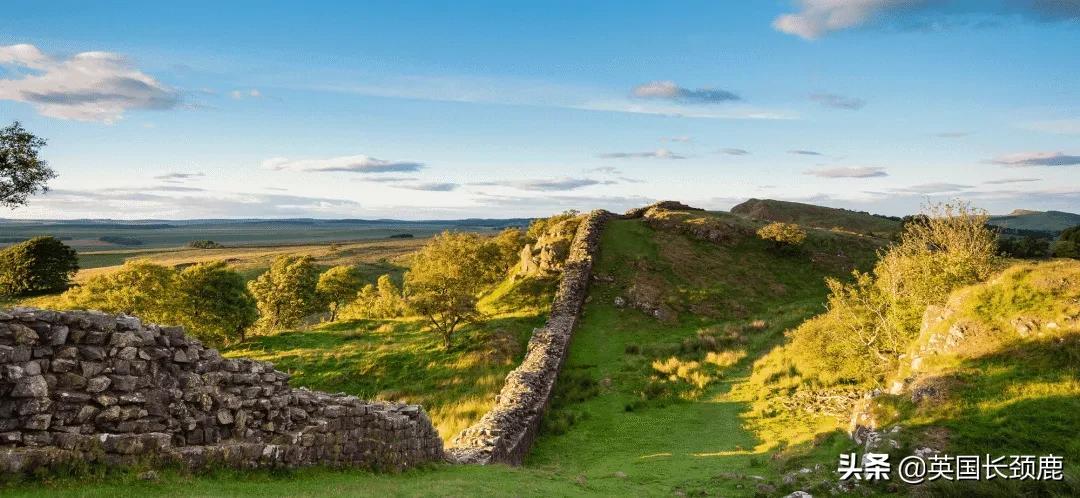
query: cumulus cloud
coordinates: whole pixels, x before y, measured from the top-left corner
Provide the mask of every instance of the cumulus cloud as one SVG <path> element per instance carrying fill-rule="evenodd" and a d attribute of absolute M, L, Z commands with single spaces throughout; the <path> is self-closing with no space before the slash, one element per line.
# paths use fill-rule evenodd
<path fill-rule="evenodd" d="M 1014 167 L 1047 166 L 1067 166 L 1080 165 L 1080 155 L 1068 155 L 1061 152 L 1026 152 L 1000 156 L 990 161 L 991 163 Z"/>
<path fill-rule="evenodd" d="M 812 170 L 808 170 L 803 174 L 824 178 L 871 178 L 888 176 L 887 172 L 882 168 L 878 167 L 838 167 L 836 168 L 831 168 Z"/>
<path fill-rule="evenodd" d="M 83 52 L 66 59 L 57 58 L 44 53 L 31 44 L 0 46 L 0 66 L 12 69 L 7 74 L 13 77 L 0 79 L 0 99 L 30 103 L 42 115 L 54 118 L 111 123 L 121 119 L 126 111 L 137 109 L 168 109 L 176 107 L 180 101 L 178 92 L 134 67 L 124 58 L 118 54 L 107 52 Z"/>
<path fill-rule="evenodd" d="M 667 149 L 658 149 L 654 151 L 640 152 L 618 152 L 599 154 L 598 157 L 608 159 L 628 159 L 635 158 L 658 159 L 685 159 L 685 156 L 674 153 Z"/>
<path fill-rule="evenodd" d="M 790 154 L 797 155 L 820 156 L 825 155 L 817 151 L 798 149 L 794 149 L 786 151 Z"/>
<path fill-rule="evenodd" d="M 717 151 L 717 152 L 721 154 L 732 155 L 737 156 L 741 156 L 750 154 L 750 152 L 744 149 L 738 148 L 723 148 Z"/>
<path fill-rule="evenodd" d="M 1007 179 L 989 180 L 982 183 L 986 184 L 1004 184 L 1023 183 L 1039 181 L 1042 180 L 1039 178 L 1011 178 Z"/>
<path fill-rule="evenodd" d="M 827 93 L 817 93 L 811 95 L 810 99 L 825 107 L 848 110 L 857 110 L 863 108 L 866 104 L 865 100 L 853 97 L 849 97 Z"/>
<path fill-rule="evenodd" d="M 419 171 L 425 167 L 422 163 L 405 161 L 393 161 L 383 160 L 364 155 L 354 155 L 320 159 L 305 159 L 293 160 L 281 157 L 271 158 L 262 162 L 262 166 L 267 169 L 283 171 L 308 172 L 345 172 L 365 174 L 370 173 L 411 172 Z"/>
<path fill-rule="evenodd" d="M 719 89 L 705 88 L 692 89 L 679 86 L 674 81 L 653 81 L 635 87 L 632 91 L 632 95 L 639 98 L 669 100 L 686 103 L 697 103 L 712 104 L 742 100 L 739 96 L 729 91 Z"/>
<path fill-rule="evenodd" d="M 911 22 L 910 13 L 937 17 L 970 14 L 989 16 L 1013 15 L 1017 14 L 1041 21 L 1080 20 L 1080 3 L 1073 0 L 907 0 L 796 0 L 798 12 L 780 15 L 771 23 L 775 30 L 810 40 L 816 39 L 832 32 L 871 25 L 883 20 Z"/>

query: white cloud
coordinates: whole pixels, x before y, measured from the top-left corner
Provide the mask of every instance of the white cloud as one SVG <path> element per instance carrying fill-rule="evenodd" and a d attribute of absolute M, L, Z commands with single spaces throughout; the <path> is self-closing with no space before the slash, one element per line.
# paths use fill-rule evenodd
<path fill-rule="evenodd" d="M 852 110 L 856 110 L 860 109 L 866 105 L 865 100 L 858 98 L 826 93 L 811 94 L 810 99 L 817 102 L 822 106 L 837 109 Z"/>
<path fill-rule="evenodd" d="M 925 0 L 798 0 L 799 12 L 792 14 L 784 14 L 776 18 L 772 24 L 775 30 L 812 40 L 831 32 L 860 26 L 874 19 L 886 10 L 920 4 Z"/>
<path fill-rule="evenodd" d="M 134 109 L 170 109 L 179 105 L 179 93 L 130 65 L 128 61 L 118 54 L 107 52 L 81 52 L 67 59 L 58 59 L 43 53 L 31 44 L 0 46 L 0 65 L 12 68 L 13 78 L 0 79 L 0 99 L 25 102 L 34 106 L 41 115 L 55 118 L 112 123 L 122 118 L 126 111 Z"/>
<path fill-rule="evenodd" d="M 973 186 L 960 184 L 946 183 L 927 183 L 907 187 L 891 189 L 892 192 L 902 193 L 923 194 L 940 194 L 944 193 L 957 192 L 971 188 Z"/>
<path fill-rule="evenodd" d="M 634 87 L 632 91 L 634 97 L 650 99 L 663 99 L 689 103 L 718 103 L 742 100 L 738 95 L 726 90 L 707 88 L 691 89 L 679 86 L 674 81 L 654 81 Z"/>
<path fill-rule="evenodd" d="M 576 178 L 565 177 L 561 178 L 541 179 L 532 179 L 509 181 L 476 182 L 469 184 L 475 186 L 506 186 L 528 191 L 567 191 L 595 185 L 616 183 L 612 181 L 603 181 L 587 178 Z"/>
<path fill-rule="evenodd" d="M 879 167 L 840 167 L 836 168 L 832 168 L 812 170 L 808 170 L 803 174 L 825 178 L 865 178 L 884 177 L 888 175 L 884 169 Z"/>
<path fill-rule="evenodd" d="M 262 94 L 260 90 L 253 88 L 249 90 L 235 90 L 229 93 L 233 99 L 256 98 L 262 97 Z"/>
<path fill-rule="evenodd" d="M 654 151 L 638 152 L 617 152 L 600 154 L 597 156 L 601 158 L 612 159 L 644 158 L 653 159 L 685 159 L 685 156 L 677 154 L 667 149 L 660 148 Z"/>
<path fill-rule="evenodd" d="M 301 172 L 340 172 L 363 173 L 412 172 L 418 171 L 424 168 L 423 164 L 416 162 L 383 160 L 364 155 L 354 155 L 320 159 L 305 159 L 293 160 L 281 157 L 270 158 L 262 162 L 262 166 L 267 169 Z"/>
<path fill-rule="evenodd" d="M 1003 155 L 991 160 L 991 163 L 1014 167 L 1047 166 L 1067 166 L 1080 165 L 1080 156 L 1076 155 L 1068 155 L 1061 152 L 1025 152 Z"/>

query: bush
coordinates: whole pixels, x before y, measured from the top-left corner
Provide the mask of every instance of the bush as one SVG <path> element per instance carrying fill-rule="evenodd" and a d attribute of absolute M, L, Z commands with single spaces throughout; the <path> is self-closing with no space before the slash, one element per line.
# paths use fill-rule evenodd
<path fill-rule="evenodd" d="M 67 288 L 71 277 L 78 271 L 78 258 L 74 250 L 53 237 L 38 237 L 16 244 L 0 251 L 0 296 L 13 296 L 60 291 Z"/>
<path fill-rule="evenodd" d="M 1064 257 L 1076 259 L 1080 259 L 1080 226 L 1075 226 L 1063 231 L 1060 235 L 1058 240 L 1054 243 L 1053 252 L 1056 257 Z"/>
<path fill-rule="evenodd" d="M 71 289 L 62 296 L 62 303 L 68 307 L 86 309 L 95 309 L 111 313 L 121 313 L 137 316 L 146 321 L 165 324 L 172 323 L 174 317 L 172 305 L 174 300 L 173 287 L 176 272 L 171 268 L 141 260 L 128 261 L 117 271 L 95 276 L 78 287 Z"/>
<path fill-rule="evenodd" d="M 1049 240 L 1028 235 L 1022 238 L 1018 237 L 1011 237 L 1003 236 L 998 238 L 998 252 L 1004 256 L 1016 258 L 1044 258 L 1050 254 L 1050 242 Z"/>
<path fill-rule="evenodd" d="M 192 248 L 203 249 L 214 249 L 223 248 L 224 246 L 214 241 L 210 240 L 193 240 L 188 243 L 188 246 Z"/>
<path fill-rule="evenodd" d="M 780 222 L 773 222 L 761 228 L 757 231 L 757 235 L 764 240 L 773 242 L 775 248 L 780 249 L 799 247 L 805 240 L 807 235 L 805 231 L 796 224 Z"/>

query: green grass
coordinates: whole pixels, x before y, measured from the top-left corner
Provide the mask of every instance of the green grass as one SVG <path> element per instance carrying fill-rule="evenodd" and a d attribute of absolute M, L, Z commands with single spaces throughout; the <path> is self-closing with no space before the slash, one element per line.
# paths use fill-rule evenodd
<path fill-rule="evenodd" d="M 147 496 L 196 495 L 261 496 L 345 496 L 363 494 L 414 496 L 557 496 L 582 495 L 669 496 L 675 492 L 731 496 L 754 495 L 760 485 L 778 485 L 780 468 L 771 464 L 768 446 L 746 429 L 742 418 L 748 406 L 730 396 L 729 390 L 748 375 L 751 362 L 781 340 L 783 331 L 820 310 L 825 294 L 824 275 L 844 275 L 856 261 L 868 261 L 875 245 L 825 232 L 812 236 L 804 252 L 786 255 L 769 251 L 764 243 L 750 236 L 729 245 L 716 245 L 649 228 L 640 219 L 610 222 L 595 269 L 597 275 L 610 276 L 612 281 L 594 283 L 541 436 L 523 468 L 436 465 L 396 475 L 314 469 L 283 473 L 224 471 L 207 475 L 165 474 L 159 483 L 137 482 L 131 472 L 93 480 L 59 480 L 44 488 L 15 487 L 4 490 L 14 496 L 46 492 L 53 496 L 99 496 L 132 492 Z M 356 322 L 256 339 L 227 352 L 232 355 L 269 359 L 295 375 L 293 384 L 424 403 L 439 422 L 441 405 L 454 410 L 456 400 L 474 398 L 480 381 L 513 364 L 490 365 L 472 362 L 481 338 L 497 328 L 514 329 L 521 340 L 536 318 L 514 317 L 468 330 L 453 351 L 446 353 L 412 321 Z M 634 286 L 645 286 L 676 313 L 672 321 L 660 321 L 632 308 L 616 307 L 613 301 Z M 523 282 L 498 288 L 483 304 L 494 315 L 535 301 L 536 291 Z M 697 362 L 702 387 L 657 372 L 652 363 L 672 359 L 682 366 Z M 819 258 L 844 242 L 856 249 L 843 261 Z M 707 364 L 709 354 L 731 353 L 736 363 Z M 713 347 L 698 332 L 719 337 Z"/>
<path fill-rule="evenodd" d="M 835 228 L 854 233 L 890 238 L 900 232 L 900 222 L 868 213 L 787 201 L 782 201 L 767 199 L 751 199 L 732 208 L 730 212 L 756 219 L 794 223 L 807 226 L 828 229 Z"/>

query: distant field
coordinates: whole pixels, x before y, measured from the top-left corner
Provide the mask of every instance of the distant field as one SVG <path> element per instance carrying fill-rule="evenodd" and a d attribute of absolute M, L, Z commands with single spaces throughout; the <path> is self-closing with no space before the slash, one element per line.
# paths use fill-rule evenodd
<path fill-rule="evenodd" d="M 499 220 L 404 221 L 392 220 L 249 220 L 229 221 L 223 220 L 139 222 L 93 221 L 26 221 L 0 220 L 0 246 L 37 236 L 48 235 L 60 238 L 67 244 L 80 251 L 98 251 L 113 249 L 126 251 L 183 247 L 193 240 L 211 240 L 229 246 L 243 245 L 262 246 L 269 245 L 383 239 L 396 235 L 409 234 L 417 238 L 424 238 L 448 229 L 484 232 L 491 232 L 509 226 L 523 226 L 529 224 L 527 219 Z"/>

